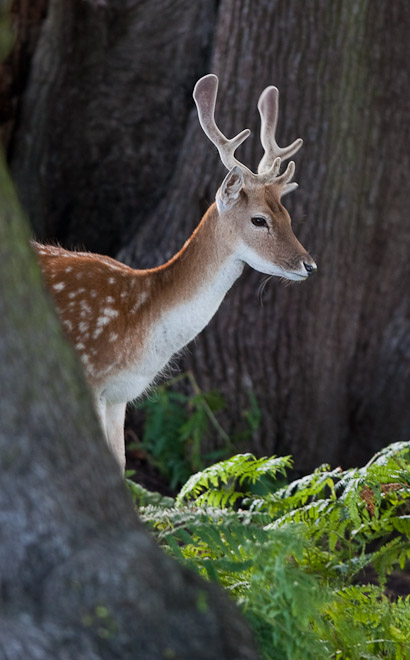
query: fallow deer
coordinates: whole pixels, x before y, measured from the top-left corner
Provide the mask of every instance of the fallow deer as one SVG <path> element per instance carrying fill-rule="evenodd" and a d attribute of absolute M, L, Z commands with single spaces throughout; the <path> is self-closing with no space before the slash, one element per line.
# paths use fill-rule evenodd
<path fill-rule="evenodd" d="M 146 270 L 135 270 L 111 258 L 90 253 L 68 251 L 62 248 L 34 243 L 47 285 L 54 299 L 66 334 L 78 353 L 93 394 L 98 415 L 108 444 L 122 469 L 125 465 L 124 424 L 126 404 L 144 393 L 171 358 L 193 339 L 211 320 L 229 289 L 241 274 L 246 263 L 262 273 L 292 280 L 304 280 L 316 270 L 316 263 L 293 234 L 289 215 L 281 202 L 281 197 L 298 186 L 291 181 L 295 167 L 292 160 L 283 173 L 279 174 L 281 161 L 288 158 L 300 148 L 302 140 L 298 139 L 285 148 L 279 148 L 275 136 L 278 107 L 278 90 L 272 86 L 266 88 L 260 96 L 258 107 L 261 117 L 261 141 L 265 152 L 255 174 L 235 158 L 234 153 L 251 131 L 245 130 L 228 140 L 215 124 L 214 113 L 218 84 L 217 76 L 210 74 L 198 80 L 193 93 L 201 126 L 209 139 L 217 148 L 228 173 L 216 194 L 216 198 L 189 239 L 178 253 L 164 265 Z"/>

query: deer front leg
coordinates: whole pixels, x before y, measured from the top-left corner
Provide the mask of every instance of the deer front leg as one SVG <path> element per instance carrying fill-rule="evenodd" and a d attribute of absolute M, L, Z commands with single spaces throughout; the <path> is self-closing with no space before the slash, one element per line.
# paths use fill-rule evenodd
<path fill-rule="evenodd" d="M 114 404 L 107 403 L 106 408 L 106 435 L 108 444 L 113 454 L 120 466 L 122 473 L 125 471 L 125 452 L 124 429 L 125 414 L 126 408 L 126 403 Z"/>
<path fill-rule="evenodd" d="M 96 410 L 108 445 L 123 474 L 125 470 L 125 452 L 124 429 L 124 424 L 126 407 L 126 403 L 112 404 L 104 400 L 99 398 L 96 403 Z"/>

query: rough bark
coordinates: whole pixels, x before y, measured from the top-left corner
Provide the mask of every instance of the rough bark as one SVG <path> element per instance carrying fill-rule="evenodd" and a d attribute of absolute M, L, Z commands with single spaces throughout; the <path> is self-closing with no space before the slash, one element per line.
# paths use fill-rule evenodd
<path fill-rule="evenodd" d="M 63 339 L 57 319 L 45 294 L 37 265 L 28 245 L 28 234 L 1 159 L 0 164 L 0 372 L 0 598 L 0 658 L 7 660 L 69 660 L 120 659 L 213 658 L 257 658 L 251 639 L 232 602 L 214 586 L 204 582 L 164 555 L 137 520 L 114 461 L 102 439 L 79 363 Z"/>
<path fill-rule="evenodd" d="M 46 13 L 48 0 L 13 0 L 10 4 L 10 22 L 13 30 L 4 31 L 2 38 L 14 44 L 12 50 L 8 46 L 6 51 L 0 53 L 0 139 L 6 151 L 12 150 L 12 139 L 15 134 L 15 128 L 19 117 L 21 101 L 26 85 L 32 57 L 36 47 L 42 22 Z M 4 57 L 8 52 L 8 57 Z"/>
<path fill-rule="evenodd" d="M 22 116 L 22 131 L 11 156 L 14 175 L 24 206 L 29 210 L 31 222 L 38 238 L 52 237 L 69 246 L 83 244 L 93 251 L 114 254 L 136 226 L 134 217 L 141 219 L 164 196 L 178 151 L 190 105 L 187 101 L 199 73 L 214 19 L 214 2 L 181 0 L 112 0 L 105 2 L 77 0 L 51 0 L 42 38 L 34 58 L 31 82 L 26 95 Z"/>
<path fill-rule="evenodd" d="M 320 272 L 316 279 L 292 288 L 270 282 L 261 308 L 257 293 L 260 276 L 250 271 L 239 281 L 214 320 L 183 361 L 194 370 L 202 388 L 220 388 L 229 403 L 225 424 L 231 431 L 242 424 L 241 412 L 248 403 L 247 390 L 253 389 L 263 412 L 263 423 L 250 448 L 258 453 L 294 453 L 298 469 L 307 470 L 324 461 L 346 465 L 361 462 L 390 440 L 407 440 L 410 428 L 409 301 L 407 294 L 410 266 L 406 182 L 409 176 L 409 98 L 408 94 L 410 6 L 405 1 L 376 3 L 369 0 L 314 0 L 307 5 L 279 0 L 222 0 L 218 2 L 128 2 L 126 15 L 113 2 L 69 2 L 53 1 L 48 24 L 34 64 L 18 146 L 13 157 L 14 170 L 37 231 L 104 251 L 119 252 L 120 258 L 139 267 L 156 265 L 172 254 L 183 243 L 212 199 L 224 173 L 215 152 L 200 131 L 190 95 L 195 77 L 212 70 L 221 77 L 217 120 L 228 135 L 249 126 L 255 135 L 240 149 L 244 161 L 255 166 L 260 155 L 256 101 L 263 86 L 274 83 L 281 91 L 279 134 L 282 144 L 302 135 L 306 144 L 296 162 L 300 189 L 286 200 L 299 238 L 318 261 Z M 51 83 L 40 98 L 43 65 Z M 97 26 L 90 40 L 90 23 Z M 52 50 L 52 37 L 60 46 Z"/>

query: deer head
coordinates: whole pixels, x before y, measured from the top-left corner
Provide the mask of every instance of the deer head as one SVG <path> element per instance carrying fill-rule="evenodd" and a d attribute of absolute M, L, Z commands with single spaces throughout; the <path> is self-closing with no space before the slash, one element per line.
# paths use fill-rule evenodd
<path fill-rule="evenodd" d="M 231 139 L 226 138 L 216 125 L 214 114 L 219 79 L 211 73 L 200 79 L 196 84 L 193 95 L 197 108 L 200 123 L 206 135 L 217 148 L 221 159 L 228 172 L 216 196 L 216 204 L 221 223 L 230 229 L 226 232 L 227 238 L 233 245 L 238 258 L 258 271 L 270 275 L 275 275 L 291 280 L 303 280 L 317 270 L 315 262 L 293 233 L 289 214 L 281 202 L 282 197 L 296 188 L 298 184 L 291 182 L 295 169 L 295 163 L 291 160 L 283 173 L 279 174 L 282 160 L 287 159 L 301 147 L 303 141 L 299 138 L 285 148 L 279 148 L 275 136 L 278 112 L 278 89 L 272 86 L 266 88 L 259 97 L 258 107 L 261 118 L 261 143 L 265 151 L 256 174 L 235 158 L 235 150 L 251 134 L 247 128 Z"/>

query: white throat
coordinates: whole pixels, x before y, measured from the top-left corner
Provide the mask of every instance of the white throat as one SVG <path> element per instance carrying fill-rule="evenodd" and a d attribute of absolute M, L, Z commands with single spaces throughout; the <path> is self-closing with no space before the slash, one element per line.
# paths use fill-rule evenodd
<path fill-rule="evenodd" d="M 153 354 L 163 362 L 168 362 L 172 355 L 179 351 L 198 335 L 210 321 L 218 309 L 228 291 L 241 274 L 245 263 L 232 254 L 221 266 L 212 278 L 207 279 L 201 287 L 194 292 L 190 298 L 178 304 L 171 310 L 165 312 L 160 321 L 155 327 L 153 340 L 151 344 Z"/>

